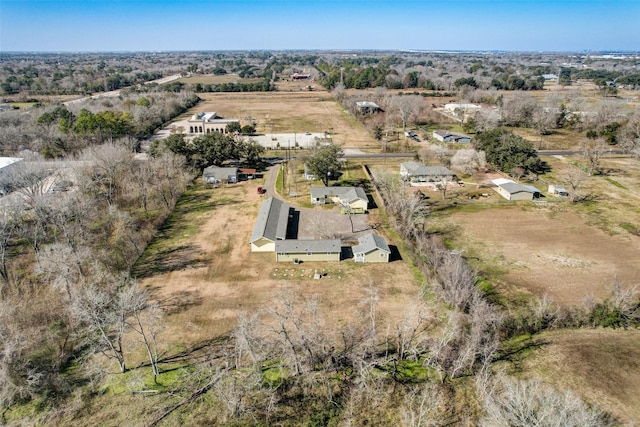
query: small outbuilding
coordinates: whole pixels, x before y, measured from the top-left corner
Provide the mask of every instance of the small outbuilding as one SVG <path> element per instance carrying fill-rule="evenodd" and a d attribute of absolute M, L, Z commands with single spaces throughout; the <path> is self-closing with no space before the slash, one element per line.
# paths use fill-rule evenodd
<path fill-rule="evenodd" d="M 330 240 L 279 240 L 275 242 L 276 262 L 292 262 L 333 261 L 340 261 L 341 249 L 341 241 L 338 239 Z"/>
<path fill-rule="evenodd" d="M 568 192 L 564 187 L 552 184 L 548 186 L 548 190 L 549 194 L 564 198 L 569 196 Z"/>
<path fill-rule="evenodd" d="M 496 191 L 506 199 L 511 201 L 524 200 L 532 200 L 540 196 L 540 192 L 537 188 L 520 184 L 508 179 L 501 178 L 492 180 L 492 181 L 496 186 Z"/>
<path fill-rule="evenodd" d="M 304 167 L 304 176 L 305 180 L 316 180 L 316 178 L 315 174 L 312 173 L 308 167 L 308 166 L 305 162 Z"/>
<path fill-rule="evenodd" d="M 364 263 L 388 263 L 391 252 L 387 243 L 384 238 L 374 233 L 371 233 L 363 236 L 358 239 L 358 244 L 352 247 L 352 251 L 354 256 L 354 261 Z"/>

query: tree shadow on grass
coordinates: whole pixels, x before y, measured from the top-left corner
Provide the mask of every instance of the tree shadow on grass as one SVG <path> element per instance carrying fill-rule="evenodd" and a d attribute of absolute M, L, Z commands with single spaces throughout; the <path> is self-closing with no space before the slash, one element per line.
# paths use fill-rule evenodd
<path fill-rule="evenodd" d="M 132 275 L 137 278 L 145 278 L 164 273 L 184 269 L 188 267 L 200 267 L 206 265 L 206 261 L 202 257 L 202 253 L 199 248 L 193 245 L 181 245 L 156 252 L 152 255 L 144 256 L 132 269 Z"/>
<path fill-rule="evenodd" d="M 548 341 L 538 336 L 529 336 L 527 339 L 512 340 L 503 344 L 502 348 L 499 351 L 495 360 L 498 361 L 504 361 L 510 363 L 514 371 L 518 372 L 522 371 L 522 364 L 527 357 L 531 354 L 531 352 L 542 347 L 543 346 L 548 344 Z"/>
<path fill-rule="evenodd" d="M 172 292 L 170 297 L 157 301 L 159 307 L 169 315 L 178 313 L 186 310 L 192 307 L 197 306 L 202 304 L 203 298 L 199 290 L 182 290 L 180 291 Z M 158 289 L 158 286 L 148 287 L 152 292 Z"/>

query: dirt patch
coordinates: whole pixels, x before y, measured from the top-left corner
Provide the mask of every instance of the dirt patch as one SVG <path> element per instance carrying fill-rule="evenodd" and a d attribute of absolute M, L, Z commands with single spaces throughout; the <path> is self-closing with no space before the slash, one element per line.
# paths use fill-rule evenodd
<path fill-rule="evenodd" d="M 628 285 L 635 284 L 640 274 L 640 238 L 626 234 L 611 235 L 588 223 L 577 213 L 533 207 L 524 209 L 519 207 L 506 207 L 498 209 L 488 209 L 470 213 L 455 212 L 448 218 L 457 229 L 456 246 L 467 248 L 487 265 L 499 271 L 503 291 L 515 290 L 540 295 L 547 293 L 559 303 L 570 304 L 580 304 L 587 295 L 601 297 L 606 296 L 615 277 Z"/>
<path fill-rule="evenodd" d="M 604 329 L 564 331 L 542 335 L 543 345 L 523 365 L 524 375 L 534 377 L 550 383 L 562 390 L 570 389 L 598 407 L 614 415 L 625 425 L 631 425 L 640 418 L 640 377 L 640 331 L 628 331 Z"/>

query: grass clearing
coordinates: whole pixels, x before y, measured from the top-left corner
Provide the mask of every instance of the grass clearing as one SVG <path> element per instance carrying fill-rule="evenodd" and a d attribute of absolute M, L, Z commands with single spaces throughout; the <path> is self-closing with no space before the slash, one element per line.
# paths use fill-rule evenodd
<path fill-rule="evenodd" d="M 610 412 L 619 419 L 623 425 L 631 425 L 640 418 L 640 396 L 637 392 L 640 388 L 640 331 L 635 330 L 597 329 L 568 330 L 544 333 L 538 337 L 541 344 L 525 359 L 520 360 L 515 367 L 519 375 L 543 380 L 562 390 L 571 389 L 590 402 Z"/>

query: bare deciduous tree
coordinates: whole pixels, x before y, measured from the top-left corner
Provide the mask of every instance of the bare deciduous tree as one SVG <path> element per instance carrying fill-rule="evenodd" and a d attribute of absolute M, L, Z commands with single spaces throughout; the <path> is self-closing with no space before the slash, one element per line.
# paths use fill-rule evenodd
<path fill-rule="evenodd" d="M 566 173 L 565 180 L 571 190 L 570 195 L 570 200 L 575 203 L 580 201 L 584 199 L 582 192 L 583 182 L 590 176 L 587 172 L 580 168 L 576 166 L 571 166 Z"/>
<path fill-rule="evenodd" d="M 389 106 L 392 112 L 401 120 L 403 129 L 404 131 L 408 124 L 418 116 L 424 106 L 424 99 L 418 95 L 393 95 L 389 103 Z"/>
<path fill-rule="evenodd" d="M 425 384 L 423 385 L 415 386 L 408 392 L 400 409 L 400 413 L 402 425 L 406 427 L 425 427 L 445 425 L 447 417 L 446 408 L 448 403 L 443 391 L 437 384 Z"/>
<path fill-rule="evenodd" d="M 550 426 L 601 427 L 614 425 L 610 418 L 600 410 L 587 404 L 570 391 L 564 392 L 559 391 L 550 386 L 536 381 L 522 380 L 501 376 L 496 378 L 493 392 L 487 394 L 483 404 L 485 413 L 480 422 L 480 426 L 528 426 L 539 425 Z"/>
<path fill-rule="evenodd" d="M 477 151 L 474 149 L 461 149 L 456 151 L 451 160 L 451 167 L 455 170 L 459 171 L 466 175 L 471 175 L 478 171 L 486 168 L 486 156 L 484 151 Z"/>
<path fill-rule="evenodd" d="M 91 284 L 81 289 L 76 295 L 72 304 L 72 309 L 75 317 L 86 325 L 89 336 L 94 338 L 98 350 L 108 358 L 117 361 L 121 373 L 126 372 L 124 336 L 128 327 L 127 321 L 137 303 L 131 290 L 130 286 L 125 278 L 119 278 L 105 277 L 103 281 Z"/>

